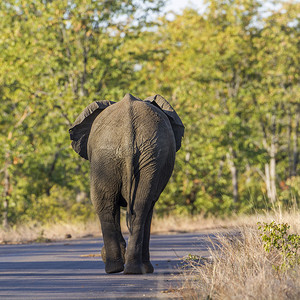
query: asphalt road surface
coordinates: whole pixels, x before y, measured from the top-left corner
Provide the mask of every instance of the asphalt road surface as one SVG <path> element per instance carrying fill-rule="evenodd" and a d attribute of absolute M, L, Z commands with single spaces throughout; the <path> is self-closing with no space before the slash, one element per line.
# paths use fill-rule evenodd
<path fill-rule="evenodd" d="M 189 254 L 197 254 L 203 256 L 209 256 L 208 247 L 210 243 L 208 237 L 214 238 L 214 234 L 202 233 L 187 233 L 172 235 L 152 235 L 150 247 L 151 259 L 155 269 L 154 273 L 142 275 L 106 274 L 104 270 L 104 264 L 99 256 L 104 241 L 100 238 L 92 238 L 40 244 L 0 245 L 0 299 L 103 299 L 146 299 L 174 298 L 179 297 L 177 293 L 170 292 L 180 285 L 182 269 L 181 258 Z"/>

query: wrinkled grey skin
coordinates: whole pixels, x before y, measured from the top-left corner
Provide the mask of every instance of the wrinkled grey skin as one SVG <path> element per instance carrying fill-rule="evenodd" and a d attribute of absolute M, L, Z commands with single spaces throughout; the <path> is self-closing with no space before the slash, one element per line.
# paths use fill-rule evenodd
<path fill-rule="evenodd" d="M 152 273 L 154 269 L 150 261 L 149 249 L 150 229 L 153 207 L 167 183 L 173 171 L 176 150 L 180 148 L 184 128 L 178 116 L 175 121 L 166 114 L 161 106 L 168 105 L 172 108 L 161 96 L 157 95 L 161 103 L 140 100 L 128 94 L 119 102 L 97 102 L 98 106 L 104 104 L 105 109 L 98 109 L 89 122 L 84 127 L 80 128 L 87 115 L 92 115 L 94 108 L 86 113 L 70 130 L 73 148 L 82 156 L 90 161 L 91 200 L 100 219 L 104 242 L 104 249 L 102 249 L 102 256 L 105 263 L 105 270 L 108 274 L 124 271 L 125 274 L 133 274 Z M 127 225 L 130 232 L 129 236 L 128 247 L 125 254 L 126 244 L 121 232 L 120 223 L 120 206 L 127 206 Z M 82 132 L 87 135 L 82 139 Z M 155 100 L 156 96 L 148 99 Z"/>

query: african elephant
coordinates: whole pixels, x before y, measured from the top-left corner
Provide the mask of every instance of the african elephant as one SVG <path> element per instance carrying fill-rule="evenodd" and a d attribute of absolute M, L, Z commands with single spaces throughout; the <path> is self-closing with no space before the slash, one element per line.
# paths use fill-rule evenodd
<path fill-rule="evenodd" d="M 174 167 L 175 153 L 181 148 L 181 142 L 184 132 L 184 127 L 178 115 L 168 102 L 160 94 L 143 100 L 134 97 L 130 94 L 126 94 L 120 102 L 105 101 L 97 101 L 86 107 L 73 124 L 69 131 L 73 149 L 81 156 L 90 161 L 91 200 L 100 220 L 104 242 L 105 269 L 106 273 L 114 273 L 124 271 L 125 274 L 153 273 L 154 269 L 150 261 L 149 249 L 150 227 L 154 205 L 167 184 Z M 126 219 L 129 232 L 128 246 L 124 257 L 126 243 L 121 232 L 120 223 L 120 206 L 127 207 Z"/>

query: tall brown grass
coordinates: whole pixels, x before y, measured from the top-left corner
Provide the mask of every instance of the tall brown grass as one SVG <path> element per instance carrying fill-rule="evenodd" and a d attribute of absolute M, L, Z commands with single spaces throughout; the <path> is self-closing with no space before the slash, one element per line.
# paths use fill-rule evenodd
<path fill-rule="evenodd" d="M 19 224 L 14 226 L 7 229 L 0 229 L 0 244 L 13 243 L 43 242 L 52 241 L 56 241 L 63 240 L 67 238 L 81 238 L 89 236 L 100 236 L 100 226 L 98 221 L 95 219 L 87 222 L 62 222 L 42 224 L 37 223 Z"/>
<path fill-rule="evenodd" d="M 222 218 L 213 217 L 207 218 L 201 215 L 193 216 L 176 216 L 172 215 L 163 217 L 154 216 L 151 229 L 152 234 L 170 234 L 188 232 L 197 232 L 205 230 L 209 230 L 220 231 L 224 229 L 233 229 L 243 225 L 252 226 L 256 226 L 257 222 L 263 220 L 270 222 L 275 218 L 280 218 L 292 225 L 291 230 L 295 230 L 295 227 L 300 227 L 300 215 L 296 212 L 291 213 L 271 214 L 241 215 L 243 216 L 235 215 L 230 217 Z M 19 224 L 7 229 L 0 229 L 0 243 L 19 243 L 37 241 L 45 241 L 50 240 L 55 241 L 64 239 L 68 236 L 74 238 L 81 238 L 89 236 L 97 237 L 101 236 L 101 230 L 99 221 L 96 217 L 86 222 L 69 221 L 41 224 L 37 223 L 25 224 Z M 122 210 L 121 221 L 121 226 L 124 234 L 128 234 L 125 218 L 125 212 Z M 295 221 L 298 217 L 298 223 Z"/>
<path fill-rule="evenodd" d="M 97 237 L 101 236 L 101 229 L 99 220 L 95 217 L 87 222 L 69 221 L 41 224 L 37 223 L 19 224 L 6 229 L 0 229 L 0 243 L 20 243 L 36 241 L 42 242 L 52 240 L 50 241 L 62 240 L 69 236 L 73 238 L 82 238 L 88 236 L 92 236 Z M 151 230 L 153 234 L 169 234 L 187 232 L 195 232 L 205 230 L 218 229 L 232 227 L 241 222 L 241 217 L 235 217 L 222 219 L 220 218 L 205 218 L 200 215 L 192 217 L 188 216 L 175 216 L 171 215 L 162 217 L 154 216 Z M 128 234 L 126 223 L 125 211 L 122 211 L 121 220 L 121 226 L 124 234 Z M 254 218 L 249 216 L 247 220 Z"/>
<path fill-rule="evenodd" d="M 191 255 L 188 261 L 189 267 L 185 272 L 186 278 L 180 291 L 182 298 L 187 299 L 246 299 L 268 299 L 272 300 L 281 299 L 300 299 L 300 268 L 299 264 L 292 267 L 286 270 L 276 270 L 275 266 L 280 264 L 281 256 L 278 251 L 265 252 L 262 240 L 261 233 L 251 217 L 250 225 L 246 223 L 239 225 L 238 229 L 241 234 L 235 235 L 219 235 L 217 239 L 217 245 L 211 247 L 210 251 L 211 257 L 207 259 L 195 261 L 196 256 Z M 280 214 L 260 216 L 258 221 L 269 223 L 274 220 L 278 223 L 286 223 L 291 224 L 290 233 L 300 234 L 300 214 L 296 212 L 292 214 Z"/>

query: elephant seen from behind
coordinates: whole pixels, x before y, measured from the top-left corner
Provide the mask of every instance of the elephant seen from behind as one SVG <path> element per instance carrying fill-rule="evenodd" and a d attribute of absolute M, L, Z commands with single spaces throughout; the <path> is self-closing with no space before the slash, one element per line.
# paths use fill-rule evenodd
<path fill-rule="evenodd" d="M 127 93 L 122 100 L 117 102 L 103 100 L 94 102 L 85 108 L 69 130 L 73 149 L 82 157 L 89 160 L 90 166 L 91 199 L 100 220 L 104 242 L 102 254 L 105 264 L 105 272 L 110 273 L 123 272 L 127 274 L 133 274 L 152 273 L 154 269 L 150 261 L 149 248 L 150 228 L 154 204 L 164 189 L 173 171 L 176 151 L 180 150 L 184 127 L 179 117 L 173 108 L 162 96 L 158 95 L 142 100 Z M 120 223 L 120 206 L 127 207 L 126 219 L 129 232 L 128 249 L 125 251 L 126 244 L 121 232 Z"/>

